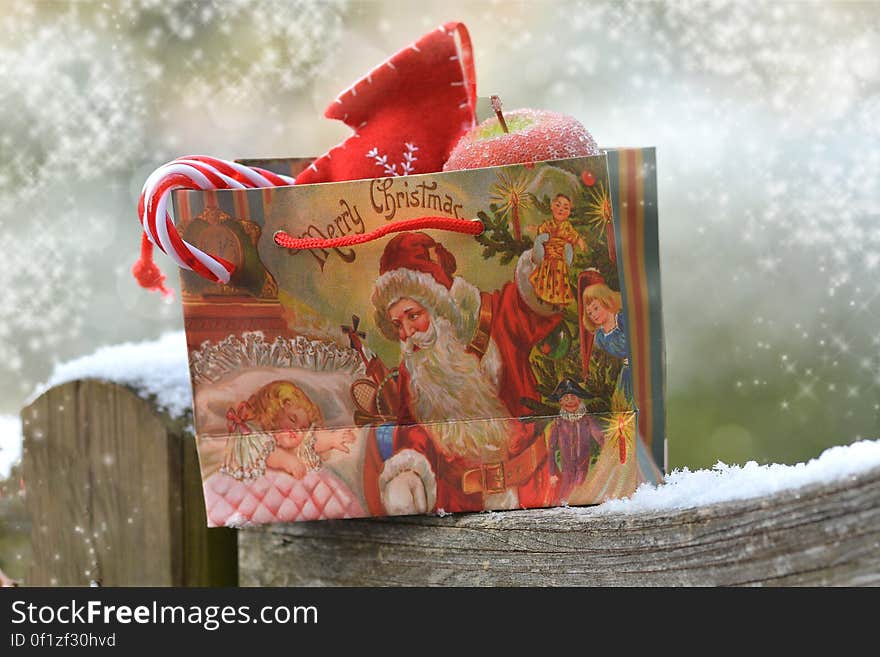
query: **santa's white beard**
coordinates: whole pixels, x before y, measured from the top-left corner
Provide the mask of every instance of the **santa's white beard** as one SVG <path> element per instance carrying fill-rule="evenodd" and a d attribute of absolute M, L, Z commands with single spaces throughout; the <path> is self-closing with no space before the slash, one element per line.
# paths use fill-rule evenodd
<path fill-rule="evenodd" d="M 505 458 L 509 432 L 508 422 L 509 412 L 499 397 L 497 386 L 475 355 L 466 351 L 466 344 L 459 340 L 451 323 L 444 318 L 432 318 L 429 328 L 402 343 L 404 363 L 410 374 L 412 403 L 419 422 L 434 423 L 428 427 L 441 450 L 449 455 L 480 459 L 490 462 Z"/>

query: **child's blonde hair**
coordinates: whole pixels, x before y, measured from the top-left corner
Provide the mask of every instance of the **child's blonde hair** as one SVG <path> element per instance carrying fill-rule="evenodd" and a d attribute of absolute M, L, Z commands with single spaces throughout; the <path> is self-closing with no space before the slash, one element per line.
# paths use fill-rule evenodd
<path fill-rule="evenodd" d="M 596 300 L 607 310 L 616 316 L 622 309 L 622 298 L 620 293 L 611 289 L 604 283 L 596 283 L 585 288 L 582 295 L 583 305 L 583 315 L 582 319 L 585 325 L 590 332 L 596 331 L 599 327 L 593 324 L 588 317 L 586 310 L 588 305 L 592 300 Z"/>
<path fill-rule="evenodd" d="M 317 427 L 323 426 L 323 418 L 320 410 L 314 402 L 306 395 L 304 391 L 290 381 L 277 380 L 263 386 L 249 398 L 248 403 L 253 412 L 253 416 L 260 424 L 265 432 L 275 428 L 276 418 L 288 402 L 295 407 L 304 409 L 310 424 Z"/>

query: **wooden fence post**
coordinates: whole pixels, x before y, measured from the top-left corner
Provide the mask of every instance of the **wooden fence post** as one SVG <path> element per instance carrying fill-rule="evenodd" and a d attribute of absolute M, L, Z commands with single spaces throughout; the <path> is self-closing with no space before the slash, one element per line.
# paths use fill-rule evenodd
<path fill-rule="evenodd" d="M 32 520 L 32 566 L 26 585 L 52 586 L 101 584 L 105 586 L 144 585 L 235 585 L 237 581 L 236 535 L 232 529 L 207 529 L 195 442 L 183 420 L 175 421 L 123 386 L 97 380 L 73 381 L 48 390 L 21 412 L 24 442 L 22 458 L 26 506 Z"/>
<path fill-rule="evenodd" d="M 880 585 L 880 471 L 879 467 L 855 478 L 780 493 L 769 497 L 711 505 L 687 510 L 629 514 L 600 514 L 586 509 L 564 508 L 437 517 L 415 517 L 299 523 L 241 530 L 238 538 L 242 585 L 421 585 L 588 586 L 609 585 Z"/>

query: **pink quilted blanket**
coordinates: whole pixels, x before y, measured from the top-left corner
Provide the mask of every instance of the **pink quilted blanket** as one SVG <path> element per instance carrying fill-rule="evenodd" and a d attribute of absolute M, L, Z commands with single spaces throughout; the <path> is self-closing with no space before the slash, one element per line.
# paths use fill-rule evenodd
<path fill-rule="evenodd" d="M 212 474 L 204 483 L 208 526 L 241 526 L 252 524 L 361 517 L 368 515 L 356 497 L 341 479 L 326 469 L 311 471 L 300 481 L 285 472 L 269 469 L 264 476 L 250 482 L 242 481 L 220 473 Z"/>

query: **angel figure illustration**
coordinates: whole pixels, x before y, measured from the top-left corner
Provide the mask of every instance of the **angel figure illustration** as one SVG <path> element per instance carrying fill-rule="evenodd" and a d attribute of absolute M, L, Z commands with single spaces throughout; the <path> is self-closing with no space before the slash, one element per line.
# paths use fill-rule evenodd
<path fill-rule="evenodd" d="M 555 305 L 567 305 L 574 300 L 569 283 L 569 267 L 573 259 L 574 247 L 586 250 L 586 242 L 577 232 L 570 220 L 573 205 L 569 195 L 558 193 L 551 202 L 552 218 L 535 227 L 528 227 L 529 232 L 536 233 L 535 244 L 535 254 L 540 262 L 538 268 L 528 277 L 537 297 L 544 302 Z"/>
<path fill-rule="evenodd" d="M 263 475 L 267 467 L 287 472 L 296 479 L 303 479 L 309 471 L 318 470 L 334 449 L 349 454 L 349 445 L 356 439 L 351 429 L 337 430 L 323 429 L 324 422 L 320 409 L 301 389 L 290 381 L 277 380 L 264 385 L 246 400 L 227 411 L 227 425 L 230 432 L 222 472 L 238 479 L 252 479 Z M 259 426 L 259 432 L 252 429 L 253 424 Z"/>

